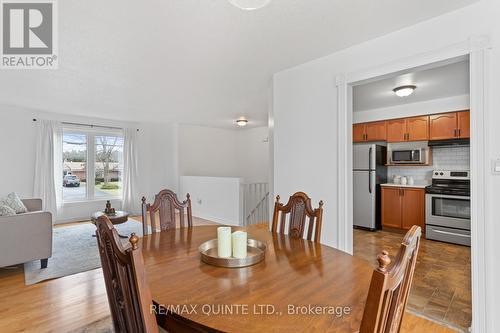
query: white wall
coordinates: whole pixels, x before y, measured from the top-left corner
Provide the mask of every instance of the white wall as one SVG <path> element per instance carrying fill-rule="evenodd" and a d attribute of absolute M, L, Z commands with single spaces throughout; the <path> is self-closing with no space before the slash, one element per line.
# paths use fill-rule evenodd
<path fill-rule="evenodd" d="M 243 129 L 226 129 L 188 125 L 179 125 L 178 131 L 179 151 L 179 176 L 239 177 L 245 179 L 245 182 L 267 182 L 269 169 L 268 143 L 263 141 L 268 138 L 267 127 Z"/>
<path fill-rule="evenodd" d="M 485 164 L 490 165 L 490 159 L 500 158 L 500 132 L 498 128 L 500 121 L 500 94 L 496 93 L 500 88 L 500 52 L 497 45 L 500 40 L 500 1 L 482 0 L 475 4 L 456 11 L 350 48 L 325 57 L 276 74 L 274 78 L 274 191 L 285 196 L 298 190 L 303 190 L 309 193 L 315 202 L 321 199 L 325 200 L 325 209 L 322 242 L 336 247 L 338 242 L 336 214 L 337 209 L 336 202 L 338 191 L 336 175 L 338 162 L 337 151 L 337 97 L 335 81 L 336 76 L 340 74 L 360 71 L 428 52 L 434 51 L 447 46 L 462 42 L 472 36 L 486 34 L 491 36 L 493 47 L 491 51 L 489 79 L 491 94 L 488 95 L 489 113 L 486 123 L 490 143 L 486 146 L 488 158 Z M 488 168 L 485 181 L 490 209 L 486 214 L 486 241 L 485 245 L 487 270 L 487 295 L 486 306 L 488 310 L 487 327 L 489 333 L 500 332 L 500 317 L 493 315 L 500 312 L 500 288 L 496 282 L 500 277 L 500 263 L 495 255 L 499 249 L 497 238 L 500 233 L 500 224 L 498 223 L 499 209 L 494 203 L 500 198 L 500 177 L 492 175 Z"/>
<path fill-rule="evenodd" d="M 176 127 L 168 124 L 140 124 L 86 117 L 70 116 L 11 106 L 0 105 L 0 151 L 2 158 L 0 162 L 0 197 L 14 190 L 22 197 L 27 198 L 32 197 L 34 180 L 35 164 L 35 147 L 36 123 L 31 119 L 49 119 L 61 121 L 110 126 L 139 128 L 138 142 L 139 146 L 139 159 L 138 167 L 140 176 L 137 197 L 144 195 L 150 198 L 161 189 L 167 187 L 176 190 L 178 181 L 176 147 Z M 56 222 L 61 222 L 88 219 L 91 213 L 104 207 L 105 201 L 97 200 L 92 202 L 70 203 L 64 205 L 56 218 Z M 121 207 L 121 201 L 114 200 L 112 204 L 116 207 Z"/>
<path fill-rule="evenodd" d="M 242 225 L 242 190 L 241 185 L 243 182 L 243 178 L 217 177 L 182 176 L 180 179 L 180 186 L 183 196 L 178 199 L 183 200 L 184 193 L 190 193 L 192 204 L 192 215 L 222 224 L 233 225 Z"/>
<path fill-rule="evenodd" d="M 456 96 L 431 100 L 427 101 L 399 105 L 390 107 L 353 112 L 353 123 L 359 123 L 382 120 L 432 114 L 447 112 L 452 111 L 465 110 L 470 108 L 470 99 L 469 95 L 463 95 L 459 96 Z"/>

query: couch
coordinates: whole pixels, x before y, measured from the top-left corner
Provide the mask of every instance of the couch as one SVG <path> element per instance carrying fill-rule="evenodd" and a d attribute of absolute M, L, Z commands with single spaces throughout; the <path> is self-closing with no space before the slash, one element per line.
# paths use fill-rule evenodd
<path fill-rule="evenodd" d="M 46 268 L 48 264 L 48 259 L 52 254 L 52 213 L 42 211 L 42 199 L 24 199 L 22 201 L 27 208 L 29 212 L 10 216 L 0 216 L 0 267 L 15 265 L 35 260 L 41 260 L 41 268 Z"/>

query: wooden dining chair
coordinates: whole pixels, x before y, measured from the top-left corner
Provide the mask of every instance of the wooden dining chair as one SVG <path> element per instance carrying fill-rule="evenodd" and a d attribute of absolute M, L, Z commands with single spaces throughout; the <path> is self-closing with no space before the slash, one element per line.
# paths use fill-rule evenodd
<path fill-rule="evenodd" d="M 117 231 L 106 216 L 100 216 L 96 223 L 96 234 L 109 304 L 115 332 L 128 333 L 159 333 L 155 315 L 150 309 L 153 303 L 149 287 L 146 281 L 144 265 L 141 250 L 138 246 L 138 236 L 132 234 L 127 245 L 123 246 Z"/>
<path fill-rule="evenodd" d="M 400 248 L 392 264 L 387 251 L 383 251 L 377 256 L 378 266 L 373 273 L 360 329 L 360 333 L 395 333 L 400 331 L 401 323 L 408 299 L 416 263 L 420 243 L 421 233 L 421 228 L 417 226 L 413 226 L 407 233 L 404 238 Z"/>
<path fill-rule="evenodd" d="M 185 227 L 185 209 L 187 214 L 187 226 L 192 228 L 192 212 L 191 201 L 189 193 L 187 195 L 187 199 L 181 202 L 173 191 L 166 189 L 164 189 L 157 194 L 153 204 L 146 203 L 146 198 L 142 196 L 142 211 L 143 233 L 144 235 L 148 234 L 148 212 L 151 226 L 151 230 L 153 233 L 157 233 L 156 218 L 157 212 L 159 216 L 160 231 L 170 229 L 176 227 L 176 210 L 179 213 L 180 227 Z"/>
<path fill-rule="evenodd" d="M 303 192 L 297 192 L 289 198 L 287 205 L 280 203 L 280 195 L 277 196 L 275 204 L 272 225 L 272 233 L 285 233 L 285 228 L 287 228 L 288 235 L 294 237 L 303 238 L 306 228 L 307 230 L 307 239 L 312 240 L 316 242 L 320 241 L 322 223 L 323 207 L 323 201 L 319 201 L 319 207 L 315 209 L 312 208 L 311 199 Z"/>

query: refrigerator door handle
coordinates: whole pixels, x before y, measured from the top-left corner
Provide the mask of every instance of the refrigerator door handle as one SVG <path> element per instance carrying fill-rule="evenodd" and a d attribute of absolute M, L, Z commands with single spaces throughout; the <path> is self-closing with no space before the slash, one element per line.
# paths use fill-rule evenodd
<path fill-rule="evenodd" d="M 368 187 L 370 195 L 372 193 L 371 178 L 372 171 L 368 171 Z"/>
<path fill-rule="evenodd" d="M 370 195 L 372 193 L 371 178 L 371 162 L 372 152 L 372 148 L 370 145 L 369 151 L 369 155 L 368 164 L 369 162 L 368 171 L 368 187 Z"/>
<path fill-rule="evenodd" d="M 369 154 L 368 159 L 368 170 L 372 170 L 371 165 L 372 150 L 372 146 L 370 146 L 368 156 Z"/>

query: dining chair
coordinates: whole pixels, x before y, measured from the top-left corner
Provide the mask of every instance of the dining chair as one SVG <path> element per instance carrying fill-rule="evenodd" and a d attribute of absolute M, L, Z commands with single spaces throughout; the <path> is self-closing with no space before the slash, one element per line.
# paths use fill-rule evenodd
<path fill-rule="evenodd" d="M 138 246 L 139 238 L 133 233 L 129 240 L 129 244 L 123 245 L 117 232 L 107 216 L 100 216 L 96 223 L 96 233 L 98 245 L 112 319 L 115 332 L 132 333 L 158 333 L 159 331 L 154 312 L 151 311 L 153 303 L 150 290 L 146 281 L 144 265 L 141 250 Z"/>
<path fill-rule="evenodd" d="M 360 329 L 360 333 L 395 333 L 400 331 L 401 323 L 408 299 L 415 268 L 420 243 L 421 233 L 421 228 L 417 226 L 413 226 L 405 236 L 393 263 L 392 263 L 387 251 L 383 251 L 377 256 L 378 266 L 373 273 L 366 303 Z"/>
<path fill-rule="evenodd" d="M 312 240 L 316 242 L 320 241 L 322 223 L 323 207 L 323 201 L 319 201 L 319 207 L 315 209 L 312 208 L 311 199 L 303 192 L 295 192 L 289 199 L 286 205 L 280 203 L 280 195 L 277 196 L 275 204 L 272 225 L 272 233 L 285 233 L 285 228 L 287 228 L 287 232 L 289 236 L 294 237 L 303 238 L 306 228 L 307 230 L 307 239 Z"/>
<path fill-rule="evenodd" d="M 160 231 L 170 229 L 176 227 L 176 210 L 179 213 L 180 227 L 185 227 L 185 209 L 187 214 L 187 226 L 192 228 L 192 212 L 191 201 L 189 193 L 186 195 L 187 199 L 181 202 L 173 191 L 165 189 L 156 194 L 153 204 L 146 203 L 146 198 L 142 196 L 142 211 L 143 233 L 144 235 L 148 234 L 148 212 L 151 226 L 151 230 L 153 233 L 157 233 L 156 218 L 157 212 L 159 216 Z"/>

